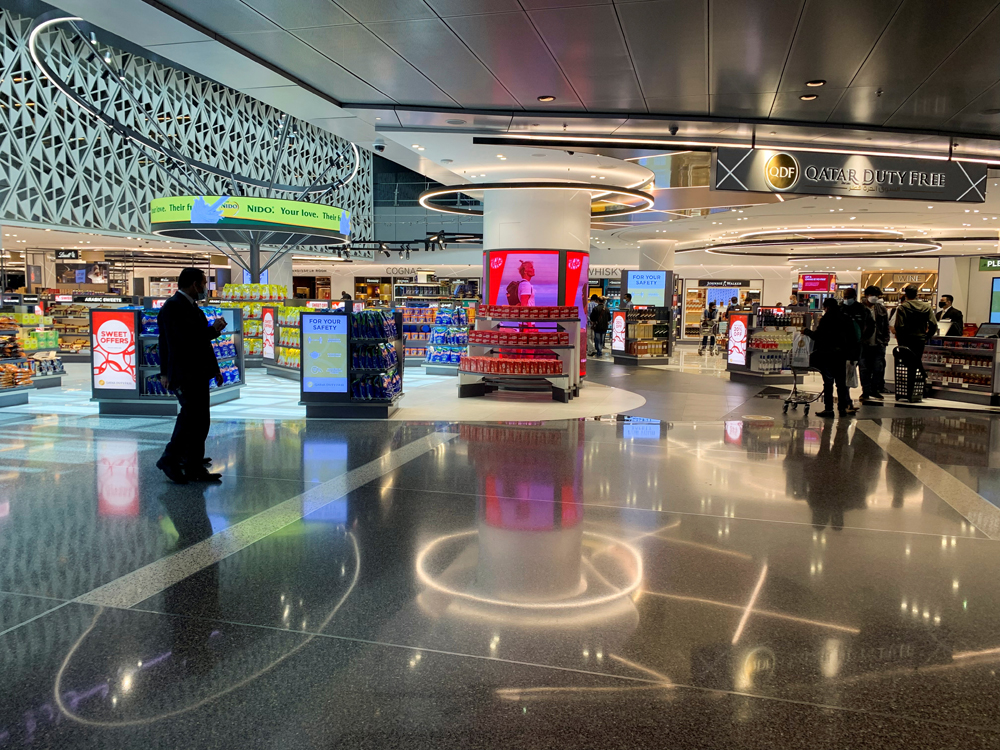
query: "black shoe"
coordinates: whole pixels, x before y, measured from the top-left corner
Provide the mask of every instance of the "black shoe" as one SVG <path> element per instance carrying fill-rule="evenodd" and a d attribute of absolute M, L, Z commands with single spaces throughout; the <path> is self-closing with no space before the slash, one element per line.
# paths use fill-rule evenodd
<path fill-rule="evenodd" d="M 212 473 L 202 468 L 200 471 L 198 470 L 186 473 L 187 481 L 198 482 L 221 482 L 222 478 L 222 473 Z"/>
<path fill-rule="evenodd" d="M 156 467 L 160 469 L 170 480 L 177 484 L 187 484 L 189 480 L 179 465 L 166 461 L 163 457 L 156 462 Z"/>
<path fill-rule="evenodd" d="M 847 410 L 838 412 L 841 418 L 854 418 L 857 410 L 854 410 Z"/>
<path fill-rule="evenodd" d="M 832 409 L 827 409 L 816 413 L 815 412 L 815 416 L 823 418 L 833 418 L 835 415 Z"/>
<path fill-rule="evenodd" d="M 852 415 L 857 413 L 858 409 L 852 405 L 845 408 L 841 413 L 843 415 L 844 413 Z"/>
<path fill-rule="evenodd" d="M 884 401 L 884 396 L 880 393 L 872 393 L 874 394 L 870 394 L 869 398 L 875 399 L 880 401 Z"/>

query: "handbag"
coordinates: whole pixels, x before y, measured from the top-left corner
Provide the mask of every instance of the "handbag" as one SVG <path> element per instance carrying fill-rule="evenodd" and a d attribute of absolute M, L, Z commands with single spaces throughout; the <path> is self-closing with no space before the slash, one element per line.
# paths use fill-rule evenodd
<path fill-rule="evenodd" d="M 794 368 L 808 369 L 811 365 L 810 356 L 813 350 L 813 342 L 811 338 L 800 332 L 796 332 L 793 336 L 792 342 L 791 365 Z"/>
<path fill-rule="evenodd" d="M 848 388 L 856 388 L 860 386 L 857 363 L 855 362 L 848 361 L 846 365 L 846 384 Z"/>

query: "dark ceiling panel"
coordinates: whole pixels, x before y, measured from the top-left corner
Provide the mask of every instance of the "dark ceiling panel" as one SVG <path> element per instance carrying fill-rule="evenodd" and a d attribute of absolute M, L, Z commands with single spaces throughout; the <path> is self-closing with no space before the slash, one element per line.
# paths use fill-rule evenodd
<path fill-rule="evenodd" d="M 903 0 L 807 0 L 783 73 L 779 90 L 790 91 L 800 89 L 806 81 L 822 79 L 832 88 L 846 88 L 851 82 L 895 12 Z"/>
<path fill-rule="evenodd" d="M 519 11 L 522 9 L 517 0 L 426 0 L 427 4 L 437 13 L 443 17 Z"/>
<path fill-rule="evenodd" d="M 385 103 L 393 103 L 392 99 L 366 83 L 285 30 L 227 35 L 229 39 L 242 48 L 294 75 L 308 84 L 340 101 L 359 101 Z"/>
<path fill-rule="evenodd" d="M 242 0 L 242 2 L 267 17 L 281 28 L 292 29 L 320 26 L 351 24 L 357 22 L 331 0 L 296 0 L 292 2 L 285 0 Z"/>
<path fill-rule="evenodd" d="M 703 96 L 707 94 L 707 81 L 706 0 L 656 0 L 649 2 L 628 3 L 618 7 L 618 12 L 631 53 L 643 94 L 651 111 L 655 108 L 649 101 L 653 99 L 671 99 Z"/>
<path fill-rule="evenodd" d="M 680 115 L 703 114 L 709 111 L 709 98 L 707 94 L 679 97 L 646 97 L 646 103 L 650 114 Z"/>
<path fill-rule="evenodd" d="M 946 128 L 976 133 L 1000 135 L 1000 82 L 983 93 L 961 111 L 948 120 Z"/>
<path fill-rule="evenodd" d="M 205 0 L 160 0 L 164 4 L 186 17 L 220 34 L 275 30 L 276 26 L 257 12 L 238 0 L 219 0 L 215 2 L 205 2 Z"/>
<path fill-rule="evenodd" d="M 397 101 L 422 106 L 436 105 L 455 106 L 455 102 L 386 45 L 364 26 L 337 26 L 295 30 L 293 34 L 365 81 L 378 86 L 379 90 Z"/>
<path fill-rule="evenodd" d="M 844 89 L 832 89 L 828 85 L 818 89 L 802 88 L 796 90 L 784 91 L 776 93 L 769 118 L 779 120 L 790 120 L 816 122 L 825 122 L 836 108 Z M 800 95 L 816 95 L 817 99 L 810 101 L 804 101 L 800 99 Z"/>
<path fill-rule="evenodd" d="M 337 4 L 359 21 L 363 23 L 398 20 L 412 20 L 416 19 L 434 17 L 434 13 L 423 0 L 336 0 Z M 297 2 L 297 0 L 286 0 L 286 2 Z"/>
<path fill-rule="evenodd" d="M 449 27 L 439 18 L 421 20 L 388 22 L 368 24 L 368 28 L 390 47 L 419 70 L 460 105 L 472 108 L 500 107 L 504 108 L 519 107 L 518 103 L 494 76 L 465 46 Z"/>
<path fill-rule="evenodd" d="M 710 97 L 711 115 L 721 117 L 742 117 L 767 118 L 775 97 L 775 93 L 731 93 L 729 94 L 714 95 Z"/>
<path fill-rule="evenodd" d="M 888 127 L 939 127 L 973 101 L 1000 79 L 1000 69 L 997 64 L 1000 54 L 1000 9 L 996 9 L 919 88 L 885 124 Z"/>
<path fill-rule="evenodd" d="M 535 30 L 524 12 L 447 18 L 446 22 L 504 86 L 526 108 L 580 109 L 584 107 L 570 84 Z M 541 95 L 551 95 L 557 97 L 553 103 L 539 103 L 536 98 Z"/>
<path fill-rule="evenodd" d="M 830 122 L 850 124 L 880 125 L 891 116 L 905 101 L 906 95 L 897 88 L 889 91 L 876 86 L 870 87 L 854 86 L 843 91 L 842 97 L 829 118 Z"/>
<path fill-rule="evenodd" d="M 803 0 L 776 0 L 754 3 L 743 0 L 712 0 L 709 6 L 711 50 L 710 94 L 714 96 L 736 94 L 748 95 L 776 91 L 791 43 Z"/>
<path fill-rule="evenodd" d="M 610 5 L 613 0 L 520 0 L 521 6 L 526 10 L 575 7 L 599 5 Z"/>
<path fill-rule="evenodd" d="M 575 91 L 588 109 L 612 110 L 645 111 L 645 105 L 625 42 L 621 32 L 615 10 L 611 5 L 594 5 L 586 7 L 562 8 L 530 12 L 529 17 L 572 84 Z"/>
<path fill-rule="evenodd" d="M 997 0 L 962 0 L 958 2 L 942 3 L 937 0 L 905 0 L 852 83 L 852 92 L 845 96 L 832 117 L 842 122 L 881 124 L 893 113 L 974 29 L 995 6 Z M 866 97 L 850 96 L 854 89 L 882 90 L 881 101 L 873 103 Z"/>

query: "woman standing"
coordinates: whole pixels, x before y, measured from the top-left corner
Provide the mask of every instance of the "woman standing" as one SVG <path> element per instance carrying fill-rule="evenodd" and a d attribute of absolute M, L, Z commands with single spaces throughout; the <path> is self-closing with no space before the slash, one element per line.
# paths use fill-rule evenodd
<path fill-rule="evenodd" d="M 834 417 L 833 404 L 833 389 L 836 384 L 838 410 L 841 417 L 851 416 L 857 412 L 851 401 L 850 392 L 846 382 L 847 361 L 852 349 L 856 344 L 855 327 L 854 321 L 844 314 L 838 301 L 832 297 L 828 297 L 823 301 L 824 313 L 815 330 L 803 329 L 801 333 L 813 339 L 815 345 L 812 356 L 814 365 L 821 373 L 824 385 L 823 395 L 824 401 L 824 410 L 815 415 L 819 417 L 830 418 Z"/>

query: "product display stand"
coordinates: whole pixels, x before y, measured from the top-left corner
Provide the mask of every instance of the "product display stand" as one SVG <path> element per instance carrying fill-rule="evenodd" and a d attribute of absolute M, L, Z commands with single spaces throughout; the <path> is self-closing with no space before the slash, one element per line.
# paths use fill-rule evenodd
<path fill-rule="evenodd" d="M 668 364 L 671 351 L 671 309 L 666 307 L 638 310 L 616 311 L 613 315 L 610 346 L 614 363 L 629 366 L 656 364 Z M 614 317 L 626 315 L 626 333 L 624 350 L 615 350 L 614 345 Z"/>
<path fill-rule="evenodd" d="M 465 309 L 460 306 L 448 307 L 442 305 L 437 311 L 434 326 L 429 335 L 424 369 L 427 374 L 449 376 L 457 376 L 462 356 L 468 353 L 468 335 L 469 327 Z"/>
<path fill-rule="evenodd" d="M 7 387 L 0 387 L 0 407 L 23 405 L 28 403 L 28 392 L 35 389 L 35 384 L 13 385 Z M 8 356 L 0 356 L 0 366 L 5 367 L 11 365 L 23 368 L 28 361 L 20 352 L 19 347 L 12 343 L 13 350 L 8 350 L 5 344 L 4 351 Z M 0 331 L 0 336 L 16 336 L 19 330 L 5 325 Z"/>
<path fill-rule="evenodd" d="M 814 328 L 821 313 L 809 310 L 804 307 L 766 308 L 755 305 L 738 311 L 729 321 L 729 328 L 733 328 L 735 319 L 741 316 L 747 320 L 747 327 L 745 362 L 740 365 L 730 349 L 722 354 L 727 357 L 727 368 L 731 381 L 754 384 L 779 385 L 796 383 L 796 377 L 791 370 L 792 341 L 794 334 L 804 327 Z"/>
<path fill-rule="evenodd" d="M 376 310 L 361 310 L 359 305 L 348 301 L 344 311 L 302 313 L 302 336 L 301 404 L 306 406 L 306 418 L 350 419 L 387 419 L 398 410 L 402 392 L 404 364 L 402 326 L 402 314 Z M 345 322 L 329 321 L 330 317 L 344 318 Z"/>
<path fill-rule="evenodd" d="M 280 304 L 263 306 L 266 330 L 266 317 L 270 309 L 274 326 L 272 343 L 273 357 L 262 356 L 263 366 L 267 374 L 292 380 L 300 380 L 301 312 L 309 309 L 292 305 L 298 300 L 287 300 L 284 308 Z"/>
<path fill-rule="evenodd" d="M 36 305 L 27 303 L 15 304 L 11 307 L 4 306 L 4 310 L 14 310 L 11 316 L 17 324 L 17 338 L 33 370 L 32 382 L 36 389 L 43 389 L 61 387 L 63 377 L 65 373 L 61 358 L 57 356 L 58 348 L 58 335 L 53 327 L 53 318 L 35 313 Z M 29 295 L 17 295 L 25 297 Z"/>
<path fill-rule="evenodd" d="M 574 396 L 579 395 L 580 383 L 580 325 L 577 308 L 525 308 L 521 310 L 543 310 L 550 311 L 546 317 L 515 317 L 510 308 L 494 307 L 483 308 L 483 314 L 477 313 L 474 332 L 470 334 L 469 344 L 470 356 L 463 359 L 459 372 L 459 398 L 481 396 L 502 389 L 512 391 L 550 391 L 554 400 L 566 403 Z M 560 363 L 560 373 L 528 372 L 536 363 L 550 362 L 554 359 Z M 556 334 L 560 333 L 558 344 L 537 342 L 537 337 Z M 495 372 L 475 372 L 470 369 L 483 364 L 493 368 Z M 552 355 L 542 361 L 531 358 L 548 354 Z M 536 328 L 534 324 L 543 324 L 545 328 Z M 484 343 L 483 338 L 489 338 L 492 343 Z M 516 327 L 504 325 L 513 323 L 520 324 Z M 506 362 L 509 371 L 503 371 Z"/>
<path fill-rule="evenodd" d="M 163 392 L 158 379 L 161 370 L 157 352 L 159 335 L 155 322 L 158 310 L 97 310 L 90 311 L 92 327 L 97 316 L 98 331 L 102 323 L 101 313 L 115 312 L 133 337 L 131 345 L 123 351 L 97 355 L 102 361 L 106 356 L 112 366 L 107 368 L 105 361 L 95 363 L 93 350 L 91 354 L 92 401 L 99 403 L 99 414 L 138 416 L 175 416 L 179 410 L 179 404 L 174 394 Z M 245 383 L 245 375 L 242 310 L 236 308 L 218 310 L 228 323 L 222 335 L 213 342 L 219 363 L 227 382 L 220 386 L 211 385 L 210 404 L 215 405 L 239 398 L 241 389 Z M 133 379 L 123 378 L 111 383 L 100 374 L 107 371 L 118 374 L 125 370 L 131 358 Z"/>
<path fill-rule="evenodd" d="M 998 339 L 973 337 L 935 337 L 930 340 L 925 348 L 922 361 L 934 397 L 943 399 L 994 406 L 1000 406 L 1000 362 L 997 355 Z"/>

